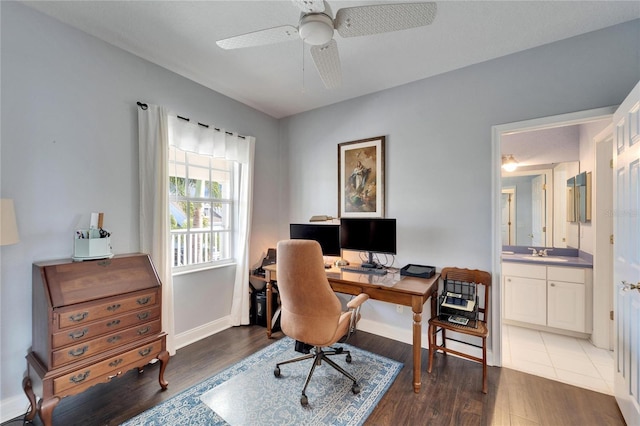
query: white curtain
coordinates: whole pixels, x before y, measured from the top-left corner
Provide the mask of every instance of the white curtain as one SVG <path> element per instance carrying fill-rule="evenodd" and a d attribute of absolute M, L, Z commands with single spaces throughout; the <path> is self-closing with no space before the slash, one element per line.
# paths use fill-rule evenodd
<path fill-rule="evenodd" d="M 169 191 L 168 186 L 168 113 L 165 108 L 152 105 L 148 105 L 146 109 L 138 108 L 139 156 L 140 210 L 140 251 L 149 254 L 155 266 L 162 285 L 162 323 L 163 331 L 167 333 L 167 349 L 171 355 L 175 355 L 174 334 L 174 305 L 170 247 L 170 224 L 168 202 Z"/>
<path fill-rule="evenodd" d="M 170 115 L 169 120 L 169 143 L 182 150 L 238 162 L 238 171 L 235 181 L 234 196 L 234 234 L 233 243 L 236 268 L 234 287 L 231 311 L 231 326 L 249 324 L 249 307 L 250 303 L 249 282 L 249 238 L 252 213 L 254 153 L 255 149 L 255 138 L 248 136 L 240 136 L 234 133 L 228 132 L 223 128 L 217 128 L 207 127 Z"/>
<path fill-rule="evenodd" d="M 139 115 L 163 114 L 165 124 L 157 126 L 162 130 L 155 131 L 157 138 L 155 143 L 159 150 L 161 145 L 164 157 L 163 164 L 157 166 L 158 173 L 151 175 L 147 173 L 145 179 L 155 179 L 162 182 L 162 189 L 158 184 L 156 189 L 164 191 L 156 199 L 162 198 L 163 204 L 155 203 L 154 209 L 161 209 L 166 216 L 162 223 L 166 224 L 163 229 L 166 264 L 170 274 L 171 264 L 169 254 L 170 240 L 168 202 L 168 164 L 167 160 L 168 146 L 172 145 L 182 150 L 238 162 L 234 193 L 234 233 L 233 244 L 236 267 L 231 313 L 231 325 L 249 324 L 249 239 L 252 214 L 254 153 L 255 149 L 255 137 L 241 136 L 226 131 L 222 128 L 205 127 L 179 118 L 159 107 L 149 105 L 148 111 L 139 111 Z M 173 306 L 171 302 L 171 319 L 173 318 Z M 143 153 L 141 147 L 141 170 Z M 171 330 L 173 331 L 173 321 L 171 320 Z M 141 171 L 141 189 L 143 180 Z M 144 232 L 152 233 L 151 229 Z M 141 222 L 143 217 L 141 207 Z M 158 124 L 163 120 L 157 119 Z M 142 146 L 142 132 L 140 132 Z"/>

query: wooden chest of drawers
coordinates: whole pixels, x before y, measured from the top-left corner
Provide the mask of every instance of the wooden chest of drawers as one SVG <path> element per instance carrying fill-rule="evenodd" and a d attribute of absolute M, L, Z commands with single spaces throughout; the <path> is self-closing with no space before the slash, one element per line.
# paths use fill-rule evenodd
<path fill-rule="evenodd" d="M 33 338 L 31 350 L 27 356 L 28 373 L 23 382 L 23 387 L 31 403 L 31 408 L 26 420 L 32 420 L 38 411 L 44 425 L 51 425 L 53 410 L 61 398 L 79 393 L 96 384 L 107 382 L 134 368 L 140 370 L 155 358 L 161 362 L 159 381 L 162 390 L 168 385 L 163 376 L 169 357 L 166 347 L 166 336 L 161 330 L 161 292 L 159 280 L 148 254 L 118 255 L 111 259 L 77 262 L 67 260 L 35 263 L 33 267 L 33 306 L 32 315 Z M 41 401 L 36 405 L 36 393 L 41 394 Z"/>

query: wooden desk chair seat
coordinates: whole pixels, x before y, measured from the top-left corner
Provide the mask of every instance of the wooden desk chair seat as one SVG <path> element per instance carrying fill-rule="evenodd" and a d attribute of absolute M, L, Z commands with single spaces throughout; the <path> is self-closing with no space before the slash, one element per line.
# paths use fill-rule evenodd
<path fill-rule="evenodd" d="M 449 353 L 481 363 L 483 367 L 483 377 L 482 392 L 487 394 L 487 364 L 486 360 L 487 338 L 489 334 L 489 329 L 487 325 L 487 321 L 489 317 L 489 290 L 491 283 L 491 277 L 490 273 L 484 271 L 446 267 L 441 272 L 441 278 L 446 284 L 446 280 L 452 280 L 470 283 L 476 283 L 479 287 L 484 287 L 484 294 L 483 303 L 478 308 L 478 316 L 477 327 L 459 325 L 448 321 L 447 319 L 438 317 L 436 312 L 432 313 L 433 317 L 429 321 L 428 335 L 429 339 L 429 353 L 428 372 L 431 373 L 433 364 L 434 353 L 439 350 L 445 354 Z M 482 342 L 482 346 L 457 340 L 457 342 L 476 347 L 482 347 L 482 358 L 453 349 L 446 347 L 446 340 L 449 339 L 446 334 L 447 330 L 466 335 L 480 338 Z M 442 335 L 442 343 L 438 346 L 436 337 L 440 331 Z"/>

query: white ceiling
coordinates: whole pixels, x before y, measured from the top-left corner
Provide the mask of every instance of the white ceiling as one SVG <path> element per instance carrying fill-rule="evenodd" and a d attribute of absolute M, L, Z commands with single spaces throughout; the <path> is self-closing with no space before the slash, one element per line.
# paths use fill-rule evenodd
<path fill-rule="evenodd" d="M 640 18 L 640 1 L 437 1 L 438 11 L 433 25 L 390 33 L 360 37 L 342 38 L 335 32 L 342 68 L 342 88 L 331 90 L 324 89 L 306 46 L 299 40 L 266 46 L 226 51 L 215 45 L 216 40 L 244 33 L 287 24 L 297 26 L 300 10 L 290 1 L 85 1 L 29 1 L 25 4 L 108 42 L 272 116 L 279 118 L 393 87 L 527 49 L 635 19 Z M 351 1 L 333 0 L 329 2 L 334 14 L 341 8 L 367 4 L 402 2 L 407 1 Z"/>

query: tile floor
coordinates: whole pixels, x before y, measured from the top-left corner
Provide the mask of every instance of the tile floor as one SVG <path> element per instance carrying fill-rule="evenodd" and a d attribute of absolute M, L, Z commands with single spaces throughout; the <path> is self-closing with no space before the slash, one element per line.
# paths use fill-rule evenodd
<path fill-rule="evenodd" d="M 503 325 L 503 366 L 558 381 L 607 394 L 613 395 L 613 352 L 595 347 L 589 341 L 510 325 Z"/>

